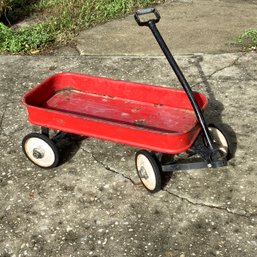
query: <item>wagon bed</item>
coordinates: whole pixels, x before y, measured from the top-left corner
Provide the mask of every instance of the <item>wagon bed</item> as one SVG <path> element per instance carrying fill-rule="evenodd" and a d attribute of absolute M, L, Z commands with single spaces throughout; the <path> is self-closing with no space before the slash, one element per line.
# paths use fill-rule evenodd
<path fill-rule="evenodd" d="M 30 122 L 36 125 L 62 131 L 84 135 L 126 144 L 151 150 L 175 154 L 183 151 L 189 148 L 195 140 L 200 130 L 196 116 L 191 104 L 184 90 L 173 89 L 165 87 L 116 80 L 74 73 L 60 73 L 49 78 L 30 91 L 24 96 L 23 101 L 27 107 Z M 207 98 L 202 94 L 194 92 L 194 94 L 199 105 L 202 110 L 207 106 Z"/>

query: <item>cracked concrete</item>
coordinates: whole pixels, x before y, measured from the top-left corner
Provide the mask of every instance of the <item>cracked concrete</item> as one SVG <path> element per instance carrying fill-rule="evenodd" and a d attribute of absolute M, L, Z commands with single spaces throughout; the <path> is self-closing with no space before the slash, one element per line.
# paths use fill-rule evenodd
<path fill-rule="evenodd" d="M 81 148 L 81 149 L 87 153 L 91 154 L 92 158 L 98 163 L 103 166 L 106 170 L 118 175 L 119 175 L 123 177 L 129 181 L 134 185 L 138 184 L 134 182 L 131 178 L 127 176 L 112 168 L 111 168 L 106 164 L 100 160 L 98 160 L 96 156 L 90 152 L 86 151 L 85 149 Z"/>
<path fill-rule="evenodd" d="M 248 219 L 249 217 L 253 217 L 257 216 L 257 213 L 245 213 L 247 212 L 242 213 L 238 213 L 231 210 L 230 209 L 223 206 L 213 205 L 206 203 L 200 202 L 196 202 L 193 200 L 174 193 L 167 190 L 163 190 L 166 192 L 176 197 L 193 205 L 198 206 L 205 207 L 222 211 L 224 211 L 229 214 L 238 216 L 247 218 Z"/>
<path fill-rule="evenodd" d="M 227 64 L 223 67 L 217 68 L 216 70 L 209 74 L 204 74 L 204 71 L 203 71 L 200 63 L 203 61 L 201 55 L 198 59 L 197 57 L 196 65 L 198 69 L 200 76 L 202 79 L 202 81 L 200 81 L 191 85 L 191 87 L 193 87 L 198 84 L 203 83 L 207 83 L 209 79 L 217 73 L 223 71 L 228 68 L 232 67 L 232 66 L 236 65 L 236 64 L 240 59 L 241 58 L 245 55 L 246 55 L 246 53 L 242 53 L 238 55 L 240 56 L 236 56 L 234 60 L 231 61 L 231 63 Z"/>
<path fill-rule="evenodd" d="M 92 56 L 78 56 L 74 49 L 66 47 L 56 52 L 54 56 L 0 56 L 0 231 L 0 257 L 52 256 L 57 257 L 82 257 L 86 256 L 103 257 L 143 256 L 164 257 L 218 256 L 229 257 L 255 257 L 257 249 L 257 190 L 256 167 L 257 115 L 256 100 L 257 72 L 256 53 L 215 53 L 236 51 L 237 47 L 231 44 L 235 37 L 252 24 L 256 26 L 256 1 L 222 0 L 217 1 L 201 0 L 177 1 L 167 0 L 165 5 L 160 6 L 161 17 L 160 29 L 174 53 L 186 53 L 175 56 L 190 85 L 196 90 L 204 93 L 210 99 L 205 114 L 207 122 L 223 124 L 232 140 L 233 157 L 228 166 L 218 169 L 189 170 L 164 175 L 162 190 L 155 194 L 148 193 L 141 184 L 135 170 L 134 157 L 137 149 L 127 146 L 69 134 L 57 143 L 61 158 L 61 164 L 56 169 L 42 170 L 28 161 L 22 152 L 21 143 L 24 136 L 32 132 L 39 132 L 40 128 L 28 123 L 26 109 L 19 103 L 24 93 L 49 76 L 64 71 L 69 71 L 144 83 L 180 88 L 178 82 L 158 48 L 151 48 L 155 44 L 147 30 L 136 26 L 132 16 L 97 27 L 82 33 L 86 38 L 78 40 L 77 47 L 81 53 Z"/>
<path fill-rule="evenodd" d="M 175 87 L 179 86 L 164 57 L 111 57 L 43 56 L 33 57 L 1 56 L 1 71 L 0 92 L 3 117 L 0 138 L 0 175 L 0 256 L 144 256 L 237 256 L 255 257 L 257 248 L 256 187 L 256 139 L 257 122 L 255 101 L 256 97 L 256 53 L 235 53 L 216 55 L 201 54 L 175 56 L 190 84 L 194 84 L 194 89 L 205 93 L 209 99 L 209 106 L 204 114 L 209 122 L 222 122 L 228 128 L 233 139 L 233 146 L 236 150 L 235 157 L 230 160 L 228 167 L 212 170 L 208 169 L 184 171 L 166 175 L 163 190 L 153 195 L 148 193 L 141 184 L 135 170 L 134 156 L 137 149 L 91 138 L 87 138 L 71 135 L 58 143 L 62 158 L 60 167 L 50 170 L 43 170 L 35 166 L 26 159 L 21 149 L 21 140 L 27 134 L 40 129 L 28 123 L 26 111 L 20 103 L 22 95 L 39 82 L 53 74 L 64 71 L 71 71 L 114 78 Z"/>

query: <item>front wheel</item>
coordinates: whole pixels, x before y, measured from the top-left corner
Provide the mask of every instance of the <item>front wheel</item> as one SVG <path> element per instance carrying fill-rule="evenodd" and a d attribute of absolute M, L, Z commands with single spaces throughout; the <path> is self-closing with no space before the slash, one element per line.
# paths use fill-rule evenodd
<path fill-rule="evenodd" d="M 52 168 L 57 166 L 59 162 L 59 153 L 57 148 L 54 142 L 46 136 L 42 134 L 36 133 L 31 133 L 24 137 L 24 138 L 22 142 L 22 147 L 23 151 L 28 159 L 33 163 L 38 166 L 42 168 Z"/>
<path fill-rule="evenodd" d="M 147 151 L 143 150 L 141 150 L 136 153 L 135 160 L 136 167 L 138 175 L 142 183 L 147 190 L 153 193 L 158 192 L 161 188 L 161 175 L 158 163 L 158 161 L 152 154 Z"/>

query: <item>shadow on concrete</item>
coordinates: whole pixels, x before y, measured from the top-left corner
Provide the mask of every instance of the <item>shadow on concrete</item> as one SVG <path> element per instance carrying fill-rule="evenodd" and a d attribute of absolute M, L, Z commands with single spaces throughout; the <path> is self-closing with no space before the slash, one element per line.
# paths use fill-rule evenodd
<path fill-rule="evenodd" d="M 224 105 L 219 101 L 216 98 L 214 93 L 208 80 L 208 76 L 206 76 L 200 64 L 203 60 L 202 56 L 198 56 L 197 59 L 196 66 L 200 75 L 202 82 L 205 86 L 207 92 L 207 96 L 209 100 L 208 106 L 207 110 L 205 114 L 205 117 L 207 124 L 214 124 L 217 128 L 221 130 L 225 136 L 229 144 L 229 152 L 228 159 L 234 158 L 237 147 L 237 139 L 236 134 L 232 127 L 228 124 L 224 123 L 222 119 L 222 113 L 224 109 Z"/>
<path fill-rule="evenodd" d="M 235 155 L 237 147 L 237 139 L 236 134 L 232 127 L 228 124 L 224 123 L 222 119 L 222 113 L 224 109 L 224 105 L 219 101 L 216 98 L 214 93 L 208 80 L 209 78 L 205 74 L 200 63 L 204 60 L 202 56 L 197 56 L 197 59 L 195 63 L 196 66 L 200 75 L 201 81 L 205 86 L 207 93 L 208 100 L 209 100 L 207 109 L 204 114 L 205 120 L 208 125 L 213 125 L 221 131 L 225 137 L 229 145 L 228 155 L 227 156 L 227 160 L 232 159 Z M 173 155 L 163 154 L 160 161 L 163 164 L 172 162 L 178 158 L 188 158 L 183 156 L 186 153 L 182 153 L 178 155 Z M 163 181 L 162 186 L 163 188 L 168 184 L 174 173 L 175 172 L 169 173 L 162 173 L 163 177 Z"/>
<path fill-rule="evenodd" d="M 73 158 L 79 150 L 83 140 L 87 138 L 88 137 L 72 134 L 67 133 L 64 137 L 57 141 L 57 145 L 60 155 L 60 164 L 58 165 L 61 165 L 67 162 Z"/>

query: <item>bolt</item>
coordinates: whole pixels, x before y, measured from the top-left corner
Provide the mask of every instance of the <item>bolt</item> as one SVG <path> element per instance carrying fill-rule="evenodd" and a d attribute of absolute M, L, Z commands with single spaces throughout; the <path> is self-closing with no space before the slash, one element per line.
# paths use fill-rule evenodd
<path fill-rule="evenodd" d="M 148 175 L 144 167 L 141 167 L 139 171 L 139 177 L 141 178 L 148 179 Z"/>
<path fill-rule="evenodd" d="M 34 150 L 33 148 L 33 157 L 35 157 L 37 159 L 41 159 L 45 156 L 44 155 L 41 151 L 40 153 L 40 150 L 35 148 Z"/>

